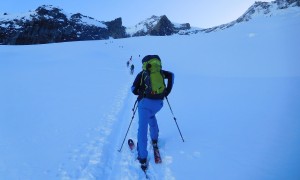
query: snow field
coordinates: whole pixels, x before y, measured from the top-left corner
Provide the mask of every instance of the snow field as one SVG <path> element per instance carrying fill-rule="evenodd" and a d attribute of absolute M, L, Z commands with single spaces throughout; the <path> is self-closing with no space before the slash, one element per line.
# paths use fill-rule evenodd
<path fill-rule="evenodd" d="M 136 155 L 127 149 L 127 138 L 133 138 L 136 143 L 137 113 L 133 122 L 123 148 L 122 152 L 118 152 L 132 116 L 132 109 L 135 99 L 130 90 L 133 79 L 141 68 L 141 59 L 145 54 L 159 54 L 162 60 L 164 69 L 175 72 L 174 88 L 169 99 L 185 141 L 182 141 L 166 101 L 163 108 L 157 115 L 160 131 L 159 142 L 163 163 L 158 165 L 154 164 L 152 150 L 149 145 L 149 176 L 153 179 L 235 179 L 262 179 L 267 180 L 286 179 L 299 180 L 300 144 L 299 120 L 300 94 L 300 57 L 298 51 L 300 24 L 298 10 L 292 12 L 264 18 L 257 17 L 253 20 L 220 32 L 187 36 L 155 37 L 144 37 L 114 40 L 66 43 L 28 46 L 0 46 L 0 179 L 85 179 L 143 179 L 144 175 L 135 159 Z M 132 54 L 136 71 L 132 77 L 126 64 Z"/>

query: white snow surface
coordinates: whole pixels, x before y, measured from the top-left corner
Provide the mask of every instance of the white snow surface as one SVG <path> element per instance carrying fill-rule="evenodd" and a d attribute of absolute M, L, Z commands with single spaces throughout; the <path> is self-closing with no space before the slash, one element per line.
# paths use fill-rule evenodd
<path fill-rule="evenodd" d="M 246 180 L 261 179 L 266 180 L 300 180 L 300 66 L 299 41 L 300 23 L 299 10 L 292 13 L 281 14 L 266 18 L 257 18 L 225 30 L 212 33 L 201 33 L 189 36 L 145 37 L 111 40 L 78 42 L 25 46 L 0 46 L 0 179 L 11 180 L 50 180 L 54 179 L 71 180 L 118 179 L 128 180 L 145 178 L 136 159 L 136 152 L 130 152 L 126 140 L 131 137 L 136 143 L 138 117 L 136 113 L 121 152 L 118 152 L 132 117 L 132 109 L 136 97 L 129 91 L 135 76 L 141 69 L 141 58 L 148 54 L 157 54 L 161 57 L 164 69 L 174 72 L 175 80 L 173 90 L 169 97 L 170 102 L 185 142 L 181 138 L 166 100 L 163 108 L 157 115 L 160 130 L 159 143 L 163 164 L 154 164 L 152 150 L 149 145 L 149 167 L 148 174 L 151 179 L 183 180 L 190 179 L 221 180 Z M 126 63 L 132 55 L 136 69 L 134 75 L 130 75 Z"/>

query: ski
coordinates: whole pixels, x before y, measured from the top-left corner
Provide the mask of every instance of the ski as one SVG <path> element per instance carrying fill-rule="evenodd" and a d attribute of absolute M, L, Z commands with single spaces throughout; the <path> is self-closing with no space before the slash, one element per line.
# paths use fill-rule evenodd
<path fill-rule="evenodd" d="M 133 152 L 135 148 L 135 145 L 133 140 L 132 139 L 128 139 L 128 143 L 129 149 Z M 144 172 L 145 176 L 146 179 L 150 179 L 147 173 L 146 168 L 145 170 L 143 169 L 141 170 Z"/>
<path fill-rule="evenodd" d="M 157 145 L 157 144 L 153 146 L 154 157 L 156 165 L 157 164 L 162 163 L 161 157 L 160 154 L 159 149 Z"/>
<path fill-rule="evenodd" d="M 128 145 L 131 151 L 133 151 L 135 147 L 134 141 L 132 139 L 128 139 Z"/>

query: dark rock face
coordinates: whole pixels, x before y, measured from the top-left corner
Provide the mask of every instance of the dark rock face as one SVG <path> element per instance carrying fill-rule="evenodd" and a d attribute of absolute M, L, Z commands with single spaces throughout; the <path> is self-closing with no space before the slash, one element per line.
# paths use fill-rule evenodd
<path fill-rule="evenodd" d="M 178 33 L 180 31 L 188 30 L 192 27 L 188 23 L 175 26 L 165 15 L 161 16 L 153 16 L 138 25 L 143 27 L 142 30 L 138 30 L 130 35 L 126 33 L 126 27 L 122 26 L 122 19 L 120 18 L 107 22 L 99 21 L 93 18 L 78 13 L 66 15 L 62 9 L 56 7 L 43 5 L 39 7 L 28 15 L 20 16 L 13 18 L 6 13 L 4 13 L 2 17 L 0 15 L 0 44 L 11 45 L 43 44 L 48 43 L 52 43 L 73 41 L 98 40 L 107 39 L 111 37 L 116 39 L 119 38 L 124 38 L 134 36 L 144 36 L 148 35 L 153 36 L 167 36 Z"/>
<path fill-rule="evenodd" d="M 153 16 L 145 21 L 141 22 L 136 26 L 138 26 L 145 27 L 141 30 L 139 30 L 133 34 L 131 35 L 134 36 L 144 36 L 148 35 L 153 36 L 167 36 L 178 33 L 179 31 L 183 30 L 187 30 L 191 28 L 189 23 L 183 24 L 178 25 L 177 27 L 168 19 L 166 15 L 162 15 L 164 16 Z"/>
<path fill-rule="evenodd" d="M 163 15 L 165 16 L 161 16 L 160 21 L 159 19 L 158 23 L 153 27 L 154 28 L 149 30 L 149 34 L 155 36 L 166 36 L 171 35 L 175 33 L 174 30 L 174 26 L 171 22 L 167 17 L 167 16 Z"/>
<path fill-rule="evenodd" d="M 277 0 L 274 2 L 278 5 L 279 9 L 284 9 L 289 7 L 290 5 L 294 4 L 296 6 L 300 6 L 300 0 Z"/>
<path fill-rule="evenodd" d="M 27 20 L 19 20 L 16 24 L 22 28 L 19 29 L 15 28 L 12 34 L 14 38 L 10 39 L 9 35 L 5 43 L 8 44 L 41 44 L 46 43 L 61 42 L 65 40 L 63 39 L 69 40 L 73 40 L 72 33 L 66 34 L 64 33 L 65 29 L 63 28 L 68 26 L 68 21 L 66 15 L 62 14 L 58 8 L 54 8 L 50 11 L 42 7 L 36 8 L 36 15 L 30 15 L 32 19 L 31 21 Z"/>
<path fill-rule="evenodd" d="M 71 41 L 94 40 L 108 39 L 109 37 L 118 38 L 122 38 L 126 37 L 125 28 L 122 24 L 121 18 L 119 18 L 110 22 L 101 22 L 94 19 L 90 17 L 79 14 L 81 13 L 74 14 L 69 18 L 63 13 L 61 9 L 50 6 L 41 6 L 36 9 L 34 13 L 31 13 L 30 18 L 15 19 L 8 21 L 0 21 L 0 43 L 3 44 L 17 45 L 34 44 L 39 44 Z M 84 20 L 88 20 L 94 23 L 89 24 Z"/>
<path fill-rule="evenodd" d="M 118 18 L 114 20 L 109 22 L 105 22 L 106 26 L 107 24 L 109 34 L 110 36 L 116 39 L 121 38 L 127 37 L 126 34 L 126 29 L 123 25 L 122 27 L 122 19 L 120 18 Z"/>

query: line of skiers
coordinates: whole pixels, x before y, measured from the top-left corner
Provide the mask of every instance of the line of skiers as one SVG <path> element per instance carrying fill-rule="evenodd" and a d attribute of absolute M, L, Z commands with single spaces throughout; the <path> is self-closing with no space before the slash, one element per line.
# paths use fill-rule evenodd
<path fill-rule="evenodd" d="M 132 55 L 129 60 L 126 62 L 127 66 L 127 68 L 130 68 L 130 74 L 133 75 L 134 71 L 134 65 L 132 61 Z M 140 55 L 139 56 L 140 58 Z M 131 64 L 131 65 L 130 66 L 130 64 Z"/>

